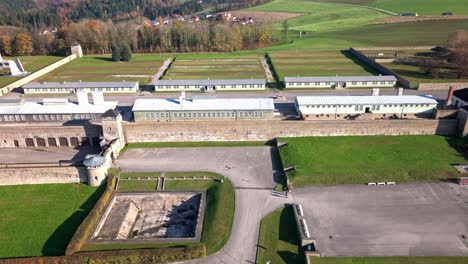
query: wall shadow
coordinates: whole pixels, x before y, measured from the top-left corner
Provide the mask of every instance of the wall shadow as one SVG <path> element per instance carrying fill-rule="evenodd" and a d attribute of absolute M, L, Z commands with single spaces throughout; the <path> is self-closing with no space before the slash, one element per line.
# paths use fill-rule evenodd
<path fill-rule="evenodd" d="M 280 184 L 284 186 L 286 186 L 286 178 L 284 174 L 284 170 L 283 165 L 281 161 L 280 154 L 278 147 L 274 146 L 270 148 L 270 155 L 272 163 L 272 168 L 274 172 L 273 175 L 273 179 L 276 184 Z"/>
<path fill-rule="evenodd" d="M 358 65 L 370 74 L 375 75 L 381 74 L 382 73 L 375 68 L 365 63 L 361 60 L 352 55 L 348 50 L 342 50 L 341 53 L 347 58 L 357 65 Z"/>
<path fill-rule="evenodd" d="M 304 255 L 300 246 L 300 240 L 296 224 L 294 217 L 293 207 L 290 205 L 286 205 L 282 211 L 280 216 L 279 227 L 279 240 L 292 244 L 297 246 L 297 250 L 298 254 L 288 251 L 277 251 L 278 255 L 283 259 L 285 263 L 305 263 L 305 259 Z"/>
<path fill-rule="evenodd" d="M 62 223 L 51 235 L 45 243 L 42 249 L 42 254 L 45 256 L 55 256 L 64 255 L 69 242 L 78 228 L 79 226 L 93 208 L 95 204 L 101 196 L 106 186 L 102 185 L 82 204 L 77 208 L 75 212 Z"/>

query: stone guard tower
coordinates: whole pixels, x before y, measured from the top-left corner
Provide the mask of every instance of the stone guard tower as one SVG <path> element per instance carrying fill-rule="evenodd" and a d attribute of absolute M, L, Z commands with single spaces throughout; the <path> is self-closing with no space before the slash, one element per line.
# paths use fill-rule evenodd
<path fill-rule="evenodd" d="M 81 45 L 79 43 L 75 42 L 75 43 L 71 45 L 71 54 L 76 54 L 78 58 L 83 57 L 83 53 Z"/>

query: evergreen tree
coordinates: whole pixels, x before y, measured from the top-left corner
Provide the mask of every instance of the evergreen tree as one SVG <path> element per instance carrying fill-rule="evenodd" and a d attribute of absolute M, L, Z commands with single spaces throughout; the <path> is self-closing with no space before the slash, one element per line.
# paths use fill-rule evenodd
<path fill-rule="evenodd" d="M 132 57 L 132 53 L 130 47 L 127 43 L 125 43 L 121 45 L 121 51 L 122 61 L 130 61 Z"/>
<path fill-rule="evenodd" d="M 120 61 L 122 56 L 121 54 L 121 50 L 119 46 L 115 44 L 113 44 L 112 47 L 112 60 L 116 62 L 119 62 Z"/>

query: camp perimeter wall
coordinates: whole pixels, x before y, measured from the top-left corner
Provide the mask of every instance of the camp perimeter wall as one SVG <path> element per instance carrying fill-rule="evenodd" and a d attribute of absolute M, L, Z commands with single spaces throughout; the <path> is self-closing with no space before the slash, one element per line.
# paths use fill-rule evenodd
<path fill-rule="evenodd" d="M 55 164 L 9 164 L 6 168 L 4 164 L 0 164 L 0 186 L 9 185 L 32 184 L 64 183 L 74 183 L 87 182 L 86 172 L 84 167 L 76 166 L 62 166 Z"/>
<path fill-rule="evenodd" d="M 418 90 L 429 90 L 427 91 L 434 90 L 447 90 L 447 91 L 452 87 L 456 90 L 467 88 L 468 88 L 468 83 L 464 82 L 460 82 L 462 83 L 420 83 L 418 87 Z"/>
<path fill-rule="evenodd" d="M 1 88 L 0 89 L 0 96 L 1 96 L 8 93 L 14 89 L 17 88 L 21 87 L 27 83 L 28 83 L 36 79 L 41 77 L 71 61 L 77 58 L 77 54 L 73 54 L 69 56 L 68 56 L 39 70 L 28 75 L 21 79 Z"/>
<path fill-rule="evenodd" d="M 392 75 L 396 77 L 394 78 L 397 78 L 399 84 L 403 87 L 408 89 L 411 88 L 410 82 L 398 74 L 391 70 L 378 63 L 372 59 L 366 56 L 357 50 L 353 48 L 350 48 L 349 50 L 351 54 L 360 60 L 379 71 L 380 72 L 385 75 Z"/>
<path fill-rule="evenodd" d="M 324 136 L 369 135 L 427 135 L 431 134 L 448 135 L 456 135 L 457 131 L 457 120 L 440 120 L 422 119 L 420 120 L 356 120 L 350 121 L 346 120 L 342 121 L 267 121 L 263 120 L 253 121 L 230 121 L 164 122 L 128 123 L 123 124 L 127 143 L 148 142 L 173 142 L 196 141 L 266 141 L 278 137 Z"/>

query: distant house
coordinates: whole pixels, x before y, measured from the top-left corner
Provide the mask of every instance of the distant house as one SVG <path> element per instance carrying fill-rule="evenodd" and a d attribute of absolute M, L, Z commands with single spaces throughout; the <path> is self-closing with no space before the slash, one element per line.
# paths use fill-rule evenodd
<path fill-rule="evenodd" d="M 285 77 L 284 80 L 286 89 L 287 88 L 328 88 L 391 88 L 395 86 L 398 80 L 393 76 L 329 76 L 327 77 Z"/>
<path fill-rule="evenodd" d="M 253 90 L 265 90 L 266 85 L 266 81 L 263 79 L 226 79 L 222 80 L 158 80 L 155 84 L 155 91 L 220 91 Z"/>
<path fill-rule="evenodd" d="M 450 16 L 454 15 L 453 12 L 446 12 L 442 13 L 442 16 Z"/>
<path fill-rule="evenodd" d="M 406 13 L 401 13 L 400 16 L 407 16 L 418 17 L 419 15 L 418 13 L 408 12 L 404 12 Z"/>

